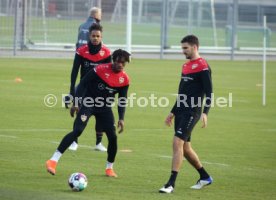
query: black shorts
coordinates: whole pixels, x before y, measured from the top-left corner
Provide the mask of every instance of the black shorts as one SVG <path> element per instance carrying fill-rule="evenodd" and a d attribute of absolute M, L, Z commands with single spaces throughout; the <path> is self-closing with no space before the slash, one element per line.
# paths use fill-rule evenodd
<path fill-rule="evenodd" d="M 180 113 L 175 115 L 174 127 L 175 129 L 175 136 L 187 142 L 190 142 L 191 140 L 191 134 L 193 129 L 200 118 L 200 113 L 188 113 L 183 112 L 185 113 Z"/>
<path fill-rule="evenodd" d="M 87 124 L 88 121 L 91 116 L 94 115 L 96 120 L 96 129 L 97 131 L 108 132 L 113 134 L 114 133 L 115 135 L 115 129 L 116 129 L 115 125 L 115 121 L 112 109 L 102 109 L 88 108 L 82 105 L 79 111 L 75 120 L 74 127 L 75 128 L 83 130 Z"/>
<path fill-rule="evenodd" d="M 95 128 L 96 132 L 104 132 L 104 129 L 101 122 L 98 121 L 100 120 L 96 120 Z M 77 90 L 77 89 L 79 85 L 79 83 L 76 87 L 75 85 L 75 95 Z M 82 103 L 80 101 L 79 103 L 78 101 L 78 105 L 80 108 Z"/>

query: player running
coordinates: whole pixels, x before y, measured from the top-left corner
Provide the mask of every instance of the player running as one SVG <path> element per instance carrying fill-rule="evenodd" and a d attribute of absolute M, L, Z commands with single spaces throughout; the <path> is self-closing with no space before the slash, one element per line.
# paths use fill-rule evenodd
<path fill-rule="evenodd" d="M 113 63 L 103 64 L 99 65 L 92 70 L 89 71 L 81 80 L 76 92 L 76 97 L 82 97 L 82 104 L 79 110 L 78 105 L 76 101 L 71 108 L 71 115 L 78 113 L 74 122 L 73 131 L 65 135 L 54 154 L 46 163 L 46 170 L 54 176 L 56 173 L 56 167 L 59 160 L 63 154 L 73 141 L 74 141 L 81 135 L 85 128 L 90 117 L 94 115 L 96 119 L 96 123 L 99 123 L 103 130 L 106 134 L 108 139 L 107 158 L 106 170 L 105 172 L 108 177 L 117 177 L 117 174 L 114 172 L 113 167 L 117 151 L 117 135 L 116 137 L 114 118 L 111 105 L 114 101 L 115 94 L 118 94 L 118 108 L 119 120 L 117 124 L 120 134 L 124 129 L 124 121 L 125 109 L 127 101 L 127 93 L 129 85 L 129 78 L 124 69 L 126 62 L 129 62 L 130 54 L 124 50 L 118 49 L 112 53 L 112 59 Z"/>

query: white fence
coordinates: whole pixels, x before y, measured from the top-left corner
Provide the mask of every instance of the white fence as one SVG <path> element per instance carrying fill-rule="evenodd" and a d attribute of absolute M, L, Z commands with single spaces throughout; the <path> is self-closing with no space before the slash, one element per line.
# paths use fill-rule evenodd
<path fill-rule="evenodd" d="M 77 30 L 79 25 L 87 19 L 89 7 L 96 6 L 102 7 L 103 13 L 103 18 L 101 23 L 104 29 L 104 42 L 108 45 L 115 48 L 119 47 L 131 49 L 133 51 L 164 53 L 170 53 L 179 52 L 178 46 L 181 39 L 187 34 L 194 34 L 199 36 L 202 49 L 208 52 L 221 53 L 228 53 L 232 50 L 237 51 L 245 51 L 255 53 L 263 46 L 262 42 L 263 35 L 266 34 L 267 38 L 268 53 L 275 52 L 276 44 L 276 1 L 264 1 L 252 4 L 252 1 L 232 0 L 228 1 L 222 0 L 114 0 L 36 0 L 0 0 L 0 20 L 1 24 L 0 33 L 0 48 L 17 50 L 32 49 L 74 50 L 77 37 Z M 128 2 L 132 2 L 132 19 L 127 21 Z M 262 26 L 262 19 L 265 14 L 267 18 L 268 29 L 264 30 Z M 131 32 L 127 35 L 127 30 Z"/>

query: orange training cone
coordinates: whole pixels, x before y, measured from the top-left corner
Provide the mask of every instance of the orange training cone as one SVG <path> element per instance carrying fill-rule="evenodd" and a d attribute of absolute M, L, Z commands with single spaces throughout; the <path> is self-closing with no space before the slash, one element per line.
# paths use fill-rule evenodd
<path fill-rule="evenodd" d="M 14 81 L 17 83 L 19 83 L 23 81 L 20 77 L 16 77 Z"/>

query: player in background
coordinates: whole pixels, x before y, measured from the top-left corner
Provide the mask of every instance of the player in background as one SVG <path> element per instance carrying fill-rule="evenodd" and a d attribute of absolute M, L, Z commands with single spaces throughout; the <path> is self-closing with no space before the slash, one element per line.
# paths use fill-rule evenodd
<path fill-rule="evenodd" d="M 175 104 L 165 121 L 166 125 L 171 126 L 174 117 L 174 128 L 175 134 L 173 140 L 173 154 L 171 172 L 169 180 L 159 191 L 161 193 L 172 193 L 175 187 L 175 182 L 183 161 L 183 155 L 189 163 L 198 171 L 200 177 L 196 184 L 191 187 L 193 189 L 200 189 L 205 186 L 211 184 L 213 181 L 212 177 L 206 172 L 201 163 L 198 156 L 191 146 L 191 134 L 194 127 L 200 118 L 200 116 L 203 123 L 202 129 L 203 128 L 207 127 L 207 117 L 211 104 L 212 89 L 211 70 L 205 59 L 201 58 L 198 51 L 199 45 L 199 41 L 197 37 L 193 35 L 189 35 L 184 37 L 181 42 L 183 53 L 189 61 L 184 64 L 182 68 L 182 74 L 178 92 L 178 97 Z M 202 113 L 202 108 L 204 95 L 206 98 L 203 111 Z"/>
<path fill-rule="evenodd" d="M 94 23 L 99 24 L 100 24 L 101 19 L 102 15 L 102 12 L 100 8 L 96 7 L 92 7 L 89 12 L 90 14 L 86 21 L 87 22 L 82 23 L 79 27 L 78 32 L 78 37 L 76 45 L 76 48 L 78 48 L 83 45 L 87 44 L 89 40 L 89 29 Z"/>
<path fill-rule="evenodd" d="M 71 76 L 70 92 L 71 98 L 65 100 L 65 103 L 71 103 L 72 99 L 75 95 L 75 85 L 79 70 L 80 72 L 80 80 L 90 71 L 99 64 L 106 63 L 111 63 L 111 53 L 110 49 L 105 46 L 102 42 L 102 26 L 94 23 L 89 29 L 89 42 L 76 50 L 75 56 L 72 69 Z M 107 151 L 107 150 L 102 143 L 103 132 L 101 127 L 96 123 L 95 129 L 96 131 L 96 143 L 95 150 L 103 151 Z M 78 146 L 78 142 L 76 139 L 72 144 L 69 149 L 72 150 L 77 150 Z"/>
<path fill-rule="evenodd" d="M 124 122 L 125 108 L 127 104 L 127 93 L 129 85 L 129 78 L 124 69 L 126 64 L 130 59 L 130 54 L 124 50 L 118 49 L 112 53 L 112 63 L 105 64 L 101 64 L 88 72 L 81 80 L 76 92 L 76 97 L 82 97 L 82 103 L 80 108 L 78 108 L 78 102 L 73 102 L 73 106 L 71 108 L 71 115 L 74 116 L 75 111 L 77 115 L 74 122 L 73 131 L 65 135 L 54 154 L 46 163 L 46 170 L 54 176 L 56 173 L 56 167 L 59 160 L 63 154 L 73 141 L 74 141 L 81 135 L 85 128 L 90 117 L 94 115 L 96 119 L 96 123 L 100 124 L 106 134 L 108 139 L 107 160 L 105 174 L 110 177 L 117 177 L 117 174 L 114 172 L 113 167 L 117 151 L 117 138 L 114 116 L 112 110 L 112 104 L 115 99 L 115 94 L 118 94 L 118 111 L 119 119 L 117 126 L 119 129 L 119 133 L 122 133 L 124 129 Z M 85 101 L 89 98 L 89 102 Z"/>
<path fill-rule="evenodd" d="M 82 46 L 88 44 L 90 40 L 90 33 L 89 29 L 93 24 L 97 24 L 100 25 L 101 18 L 102 16 L 102 12 L 100 8 L 96 7 L 92 7 L 89 12 L 89 16 L 86 21 L 79 26 L 78 31 L 78 37 L 77 41 L 76 46 L 77 49 Z M 95 150 L 104 151 L 106 151 L 107 150 L 102 143 L 102 138 L 103 134 L 104 133 L 99 130 L 97 132 L 97 125 L 96 128 L 96 143 Z M 78 146 L 78 142 L 76 141 L 75 140 L 69 148 L 71 150 L 77 150 Z M 65 104 L 66 108 L 68 108 L 68 104 L 66 102 Z M 93 49 L 94 47 L 95 46 L 90 46 L 91 48 L 89 49 Z M 99 48 L 95 48 L 95 53 L 98 49 Z M 71 98 L 66 97 L 68 101 Z M 108 62 L 112 61 L 110 60 L 106 61 Z M 71 80 L 71 85 L 72 83 L 72 78 Z"/>
<path fill-rule="evenodd" d="M 90 40 L 90 35 L 89 28 L 94 24 L 98 24 L 100 25 L 101 18 L 102 16 L 102 12 L 100 8 L 96 7 L 92 7 L 89 12 L 90 14 L 87 20 L 79 26 L 78 31 L 78 36 L 76 44 L 76 49 L 77 49 L 82 46 L 88 44 L 88 43 Z M 64 99 L 65 107 L 68 109 L 71 102 L 69 101 L 70 99 L 69 94 L 67 97 L 66 95 Z"/>

